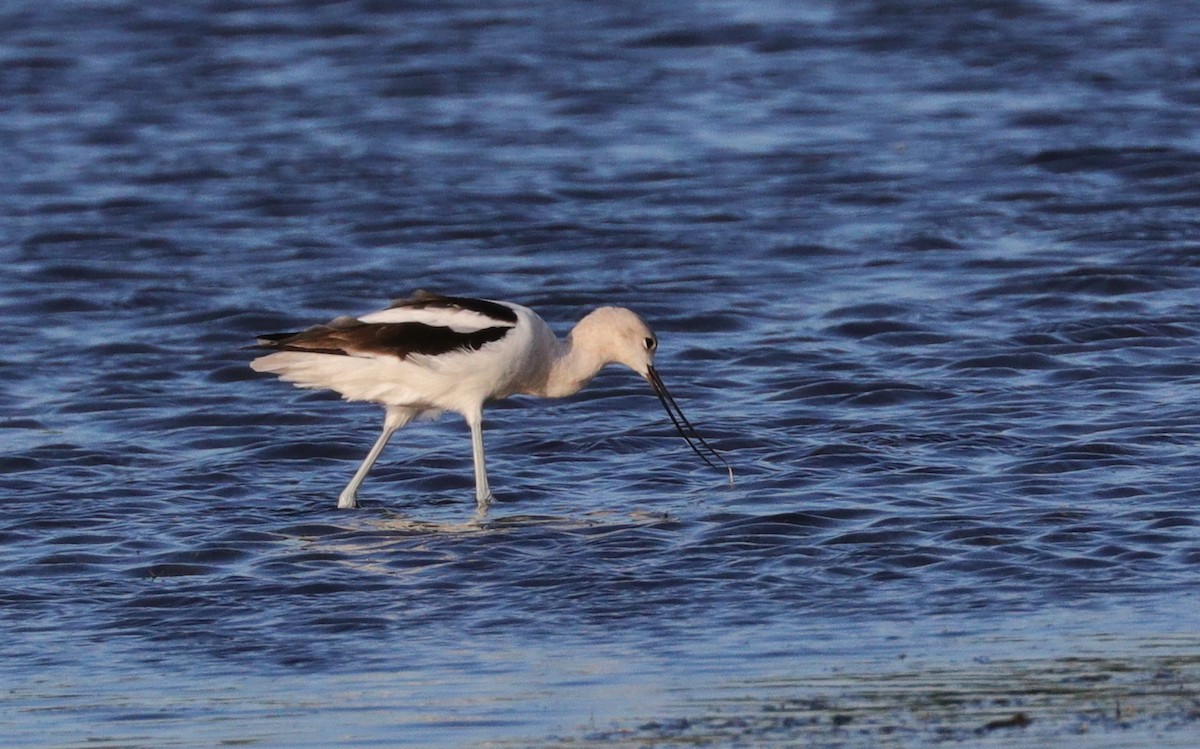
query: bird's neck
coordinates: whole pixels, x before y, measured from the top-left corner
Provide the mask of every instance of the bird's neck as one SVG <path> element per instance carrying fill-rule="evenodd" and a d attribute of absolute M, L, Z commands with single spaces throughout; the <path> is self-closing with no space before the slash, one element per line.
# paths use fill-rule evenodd
<path fill-rule="evenodd" d="M 544 397 L 557 398 L 570 396 L 583 388 L 610 361 L 593 348 L 577 346 L 570 334 L 566 339 L 558 342 L 559 350 L 548 372 L 544 388 L 539 394 Z"/>

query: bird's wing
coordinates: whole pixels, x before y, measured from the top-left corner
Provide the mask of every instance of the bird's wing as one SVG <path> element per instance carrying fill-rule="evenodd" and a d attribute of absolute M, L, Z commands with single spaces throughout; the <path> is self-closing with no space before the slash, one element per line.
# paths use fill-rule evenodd
<path fill-rule="evenodd" d="M 452 297 L 436 297 L 429 295 L 395 303 L 387 309 L 354 318 L 343 317 L 298 333 L 282 333 L 259 336 L 259 347 L 276 350 L 377 358 L 382 357 L 404 359 L 414 354 L 436 356 L 454 351 L 477 350 L 487 344 L 504 338 L 517 324 L 518 317 L 511 308 L 498 302 Z"/>
<path fill-rule="evenodd" d="M 387 309 L 365 315 L 359 319 L 368 322 L 418 322 L 449 327 L 462 331 L 476 330 L 489 327 L 514 327 L 518 322 L 518 315 L 510 305 L 488 300 L 437 295 L 418 290 L 412 297 L 393 301 Z"/>

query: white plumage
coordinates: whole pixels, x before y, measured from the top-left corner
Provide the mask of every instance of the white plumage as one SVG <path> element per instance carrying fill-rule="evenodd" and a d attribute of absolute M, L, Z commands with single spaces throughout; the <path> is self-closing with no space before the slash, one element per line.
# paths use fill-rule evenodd
<path fill-rule="evenodd" d="M 302 332 L 269 335 L 259 338 L 259 346 L 275 351 L 250 362 L 255 371 L 272 373 L 300 387 L 335 390 L 348 400 L 376 402 L 386 407 L 383 432 L 339 498 L 338 507 L 356 507 L 358 489 L 393 432 L 415 418 L 431 418 L 446 410 L 462 414 L 471 428 L 477 501 L 485 509 L 492 496 L 486 474 L 482 436 L 482 407 L 485 402 L 518 394 L 561 398 L 581 390 L 606 364 L 620 363 L 634 370 L 651 384 L 681 435 L 705 462 L 716 467 L 708 456 L 724 461 L 695 431 L 664 387 L 652 364 L 658 340 L 637 314 L 620 307 L 601 307 L 583 318 L 565 339 L 559 340 L 541 318 L 529 308 L 506 302 L 441 296 L 418 292 L 413 298 L 395 302 L 391 307 L 355 318 L 343 317 Z"/>

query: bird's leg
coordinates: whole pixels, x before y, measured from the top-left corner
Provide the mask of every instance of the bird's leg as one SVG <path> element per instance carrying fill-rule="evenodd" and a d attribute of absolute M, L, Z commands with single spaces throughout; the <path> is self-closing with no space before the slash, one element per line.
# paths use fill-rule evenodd
<path fill-rule="evenodd" d="M 339 497 L 337 508 L 344 509 L 357 507 L 356 493 L 358 489 L 389 439 L 394 432 L 396 428 L 389 428 L 385 425 L 384 429 L 367 456 L 358 469 L 348 485 L 344 488 Z"/>
<path fill-rule="evenodd" d="M 482 414 L 467 415 L 467 420 L 471 430 L 474 469 L 476 488 L 477 509 L 485 511 L 492 499 L 492 495 L 487 478 L 482 433 Z"/>
<path fill-rule="evenodd" d="M 381 434 L 347 486 L 343 490 L 339 496 L 338 505 L 339 509 L 357 508 L 357 491 L 393 433 L 408 422 L 413 417 L 410 411 L 389 408 L 386 412 L 383 429 Z"/>

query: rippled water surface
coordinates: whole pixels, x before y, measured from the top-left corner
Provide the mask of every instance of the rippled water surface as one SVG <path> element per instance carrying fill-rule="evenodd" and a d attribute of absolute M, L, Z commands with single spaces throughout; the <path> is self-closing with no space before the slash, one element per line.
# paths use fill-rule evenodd
<path fill-rule="evenodd" d="M 1089 695 L 1038 713 L 1046 678 L 1084 654 L 1129 684 L 1178 683 L 1178 694 L 1196 694 L 1200 552 L 1200 51 L 1200 17 L 1189 3 L 1119 1 L 696 3 L 73 2 L 9 1 L 0 6 L 0 344 L 0 576 L 0 735 L 5 746 L 343 745 L 520 746 L 693 742 L 874 746 L 976 741 L 972 727 L 1022 709 L 1036 722 L 986 730 L 990 746 L 1029 739 L 1184 746 L 1198 728 L 1195 700 L 1145 707 L 1141 724 L 1112 717 L 1076 730 Z M 663 340 L 658 366 L 687 413 L 736 468 L 735 487 L 693 459 L 639 377 L 613 369 L 569 401 L 510 400 L 490 409 L 486 435 L 496 505 L 475 519 L 468 433 L 459 419 L 412 425 L 397 435 L 362 490 L 363 510 L 335 511 L 336 496 L 378 433 L 379 409 L 300 391 L 248 370 L 253 336 L 372 310 L 417 288 L 513 300 L 536 308 L 562 334 L 590 307 L 611 302 L 638 309 Z M 931 715 L 894 694 L 927 695 L 941 684 L 960 698 L 951 730 L 888 731 L 886 715 Z M 744 714 L 783 705 L 794 722 L 754 733 Z M 991 678 L 1032 684 L 1027 694 L 985 695 Z M 817 738 L 797 726 L 815 720 L 831 727 Z M 862 697 L 874 678 L 901 686 Z"/>

